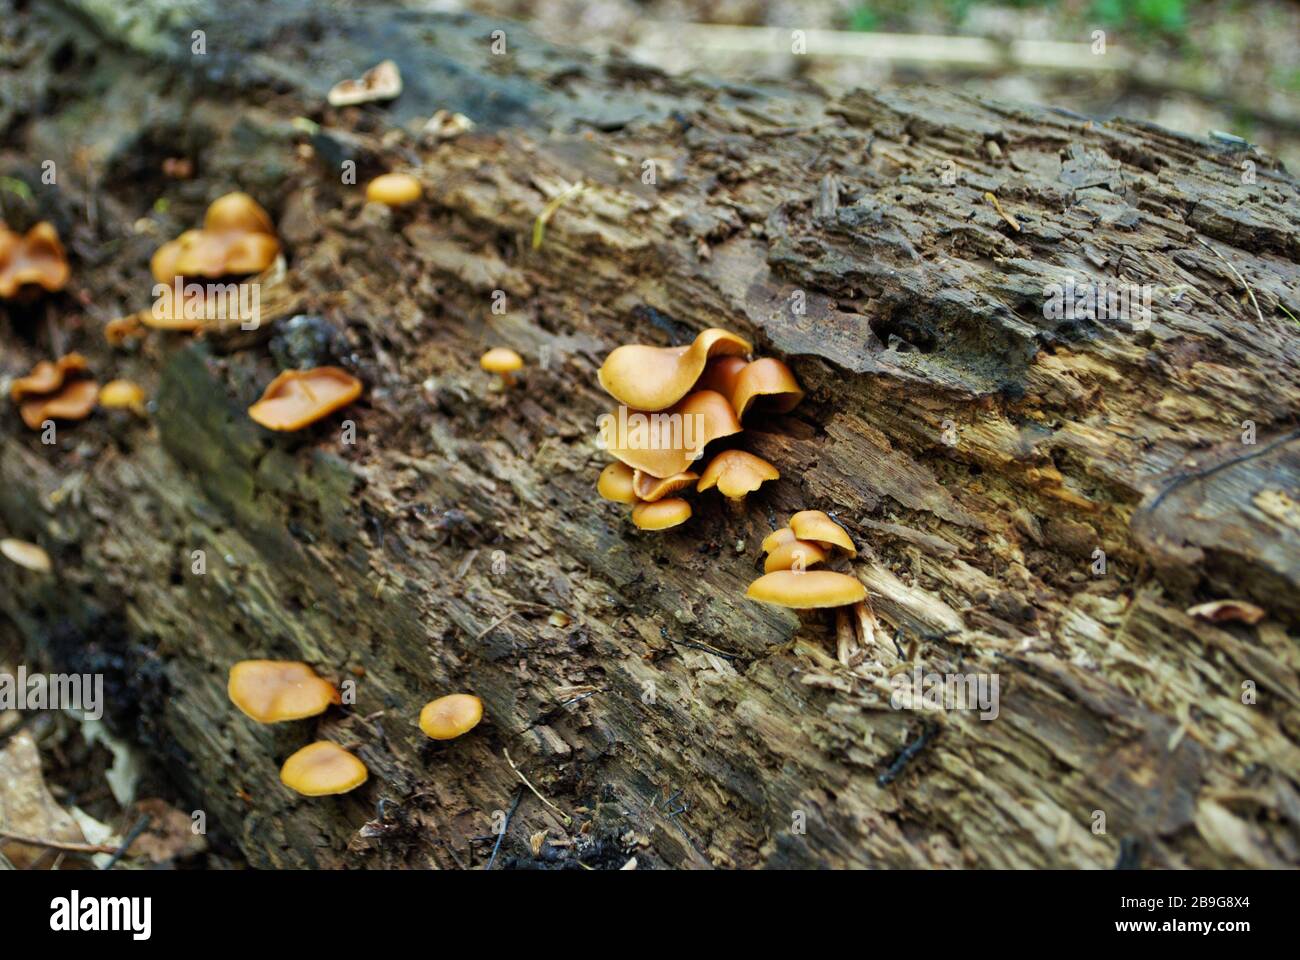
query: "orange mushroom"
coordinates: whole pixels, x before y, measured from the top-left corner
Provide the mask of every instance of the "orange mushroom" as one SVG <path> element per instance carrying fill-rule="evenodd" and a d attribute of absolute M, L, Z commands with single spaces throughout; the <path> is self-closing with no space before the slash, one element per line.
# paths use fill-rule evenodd
<path fill-rule="evenodd" d="M 721 328 L 710 328 L 700 333 L 691 345 L 678 347 L 659 347 L 644 345 L 624 345 L 611 352 L 598 372 L 598 379 L 603 388 L 623 404 L 636 410 L 660 411 L 675 405 L 693 389 L 711 358 L 726 355 L 747 355 L 752 349 L 750 342 Z"/>
<path fill-rule="evenodd" d="M 157 283 L 170 284 L 178 277 L 217 277 L 258 273 L 271 266 L 281 249 L 271 219 L 264 209 L 247 193 L 235 192 L 214 200 L 205 214 L 203 229 L 186 231 L 177 238 L 162 245 L 151 258 L 151 271 Z"/>
<path fill-rule="evenodd" d="M 23 287 L 40 287 L 50 292 L 57 292 L 65 286 L 71 274 L 65 251 L 53 225 L 45 221 L 35 224 L 24 236 L 9 230 L 0 223 L 0 299 L 12 299 Z"/>
<path fill-rule="evenodd" d="M 248 660 L 235 663 L 229 672 L 228 695 L 233 704 L 258 723 L 268 724 L 301 719 L 322 713 L 332 704 L 341 703 L 340 695 L 333 685 L 320 677 L 305 663 L 293 661 Z"/>
<path fill-rule="evenodd" d="M 667 478 L 657 478 L 637 469 L 634 471 L 633 490 L 636 497 L 639 501 L 652 502 L 657 501 L 690 485 L 700 477 L 697 473 L 686 471 Z"/>
<path fill-rule="evenodd" d="M 804 392 L 787 366 L 779 360 L 772 358 L 761 358 L 750 363 L 737 373 L 732 394 L 728 394 L 739 417 L 743 418 L 751 405 L 757 401 L 767 410 L 777 413 L 789 412 L 801 401 Z"/>
<path fill-rule="evenodd" d="M 87 368 L 86 360 L 81 354 L 74 352 L 61 357 L 56 361 L 39 361 L 27 376 L 16 379 L 11 386 L 11 398 L 18 402 L 28 396 L 53 393 L 61 387 L 69 374 L 84 372 Z"/>
<path fill-rule="evenodd" d="M 390 207 L 398 207 L 408 205 L 420 199 L 422 192 L 421 184 L 414 176 L 404 173 L 388 173 L 376 177 L 366 186 L 366 201 L 380 203 Z"/>
<path fill-rule="evenodd" d="M 90 379 L 68 381 L 54 393 L 29 397 L 20 403 L 19 410 L 23 422 L 31 429 L 38 430 L 48 420 L 72 421 L 86 419 L 95 408 L 98 397 L 98 385 Z"/>
<path fill-rule="evenodd" d="M 815 541 L 828 547 L 833 546 L 841 547 L 850 557 L 855 557 L 857 553 L 856 547 L 848 533 L 824 512 L 815 510 L 805 510 L 791 516 L 790 528 L 798 539 Z"/>
<path fill-rule="evenodd" d="M 709 361 L 695 388 L 713 390 L 728 398 L 733 397 L 738 376 L 750 362 L 744 357 L 739 355 L 724 355 Z"/>
<path fill-rule="evenodd" d="M 447 740 L 459 737 L 475 727 L 482 720 L 483 710 L 482 701 L 476 696 L 465 694 L 451 694 L 431 701 L 422 708 L 419 719 L 420 730 L 431 739 Z"/>
<path fill-rule="evenodd" d="M 287 759 L 281 768 L 280 779 L 284 785 L 305 796 L 320 796 L 346 793 L 365 783 L 368 777 L 367 768 L 357 757 L 338 745 L 328 741 L 319 741 L 302 748 Z"/>
<path fill-rule="evenodd" d="M 259 401 L 249 408 L 248 413 L 253 420 L 268 429 L 278 431 L 293 431 L 301 429 L 346 406 L 361 394 L 362 382 L 338 367 L 319 367 L 307 370 L 290 370 L 282 372 L 268 385 Z"/>
<path fill-rule="evenodd" d="M 862 583 L 852 576 L 828 571 L 810 571 L 782 570 L 766 574 L 753 582 L 746 591 L 746 597 L 756 601 L 796 609 L 828 608 L 853 605 L 866 600 L 866 590 Z"/>
<path fill-rule="evenodd" d="M 689 502 L 680 498 L 666 498 L 651 502 L 640 502 L 632 510 L 632 522 L 640 529 L 652 531 L 664 530 L 682 524 L 691 517 L 692 511 Z"/>
<path fill-rule="evenodd" d="M 98 400 L 99 405 L 107 409 L 125 409 L 138 416 L 144 416 L 146 395 L 143 389 L 133 381 L 122 379 L 114 379 L 100 388 Z"/>
<path fill-rule="evenodd" d="M 621 462 L 615 462 L 605 467 L 598 478 L 597 491 L 602 498 L 615 502 L 633 504 L 639 500 L 634 490 L 635 470 Z"/>
<path fill-rule="evenodd" d="M 764 539 L 763 549 L 767 556 L 764 568 L 765 574 L 782 570 L 801 569 L 825 562 L 829 555 L 828 551 L 816 542 L 800 540 L 787 527 Z"/>
<path fill-rule="evenodd" d="M 715 456 L 705 469 L 699 481 L 697 489 L 702 492 L 716 486 L 722 494 L 730 500 L 740 500 L 760 487 L 763 482 L 780 478 L 779 471 L 767 461 L 745 451 L 732 449 L 724 451 Z"/>
<path fill-rule="evenodd" d="M 617 459 L 654 477 L 667 478 L 682 473 L 701 456 L 706 445 L 713 440 L 740 432 L 741 426 L 729 401 L 716 391 L 697 391 L 687 396 L 667 411 L 653 412 L 620 408 L 618 412 L 600 417 L 601 445 Z"/>
<path fill-rule="evenodd" d="M 513 349 L 499 347 L 490 349 L 484 353 L 480 359 L 480 367 L 489 372 L 499 374 L 503 387 L 510 387 L 515 383 L 514 374 L 524 366 L 523 358 Z"/>

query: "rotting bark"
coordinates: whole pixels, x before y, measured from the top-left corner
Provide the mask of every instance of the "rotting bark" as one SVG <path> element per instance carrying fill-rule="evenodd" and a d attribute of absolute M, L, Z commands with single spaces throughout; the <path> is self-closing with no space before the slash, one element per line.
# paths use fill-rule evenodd
<path fill-rule="evenodd" d="M 1272 163 L 1139 123 L 1108 123 L 924 87 L 826 100 L 812 91 L 725 87 L 552 50 L 512 25 L 373 7 L 320 15 L 294 5 L 200 4 L 126 21 L 104 0 L 70 0 L 5 13 L 1 172 L 35 184 L 30 213 L 54 219 L 74 255 L 74 287 L 41 313 L 9 311 L 2 372 L 19 374 L 67 338 L 102 378 L 127 375 L 149 386 L 157 404 L 147 427 L 104 416 L 65 429 L 49 448 L 11 416 L 0 419 L 0 524 L 56 556 L 55 581 L 0 567 L 0 606 L 39 657 L 53 634 L 65 670 L 107 642 L 129 652 L 130 724 L 253 864 L 273 866 L 483 865 L 491 853 L 493 818 L 523 792 L 497 865 L 543 865 L 578 852 L 592 866 L 901 866 L 1112 866 L 1135 843 L 1142 866 L 1274 866 L 1300 863 L 1300 650 L 1300 443 L 1297 359 L 1300 224 L 1296 182 Z M 593 376 L 601 357 L 620 342 L 683 342 L 713 324 L 737 330 L 791 364 L 810 394 L 792 415 L 747 428 L 744 444 L 783 470 L 739 515 L 702 496 L 689 526 L 645 536 L 596 495 L 595 419 L 612 406 Z M 272 210 L 302 313 L 322 317 L 340 336 L 302 344 L 280 322 L 269 344 L 153 335 L 139 350 L 110 352 L 101 324 L 149 304 L 148 254 L 200 217 L 207 200 L 238 185 Z M 854 670 L 836 663 L 832 619 L 796 619 L 743 600 L 763 534 L 804 506 L 832 510 L 863 548 L 855 569 L 899 641 Z M 367 383 L 354 446 L 340 444 L 337 423 L 287 438 L 260 431 L 243 413 L 286 357 L 339 360 Z M 246 656 L 298 657 L 358 686 L 357 708 L 311 724 L 255 728 L 226 702 L 226 668 Z M 875 666 L 999 674 L 1000 717 L 894 710 Z M 1069 276 L 1157 285 L 1152 325 L 1045 319 L 1044 288 Z M 318 734 L 355 748 L 373 777 L 343 799 L 302 801 L 278 785 L 279 761 Z M 324 90 L 387 56 L 401 65 L 407 90 L 393 108 L 324 113 Z M 366 177 L 397 165 L 415 169 L 429 199 L 412 211 L 381 217 L 337 173 L 346 158 Z M 456 689 L 482 696 L 487 719 L 473 735 L 441 746 L 421 737 L 414 720 L 425 700 Z M 515 392 L 491 394 L 476 357 L 503 342 L 535 360 Z M 435 147 L 393 131 L 442 107 L 471 115 L 479 130 Z M 1217 596 L 1256 601 L 1271 614 L 1259 627 L 1197 622 L 1184 609 Z M 527 241 L 544 205 L 579 180 L 586 188 L 559 208 L 536 252 Z M 162 181 L 157 168 L 171 154 L 196 158 L 196 181 Z M 39 162 L 53 157 L 63 172 L 57 190 L 39 187 Z M 510 55 L 489 55 L 489 31 L 505 26 Z M 560 844 L 534 856 L 528 838 L 544 828 Z M 190 56 L 191 29 L 206 30 L 207 58 Z M 206 551 L 207 574 L 191 574 L 191 551 Z M 508 314 L 491 313 L 492 291 L 506 291 Z M 646 158 L 657 160 L 658 184 L 641 183 Z"/>

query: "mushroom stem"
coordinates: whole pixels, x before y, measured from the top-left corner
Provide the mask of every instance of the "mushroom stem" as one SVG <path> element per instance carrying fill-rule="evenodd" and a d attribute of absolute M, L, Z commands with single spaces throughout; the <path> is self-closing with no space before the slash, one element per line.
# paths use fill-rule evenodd
<path fill-rule="evenodd" d="M 513 387 L 515 383 L 515 377 L 513 373 L 509 371 L 503 371 L 499 373 L 501 384 L 504 389 L 508 389 Z"/>
<path fill-rule="evenodd" d="M 740 497 L 734 498 L 725 496 L 724 500 L 728 514 L 733 517 L 739 517 L 744 515 L 744 497 Z"/>

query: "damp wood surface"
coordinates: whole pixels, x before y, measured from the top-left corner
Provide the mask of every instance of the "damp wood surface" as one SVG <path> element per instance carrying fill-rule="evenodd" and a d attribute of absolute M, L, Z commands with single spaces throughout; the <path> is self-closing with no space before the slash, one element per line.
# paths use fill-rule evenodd
<path fill-rule="evenodd" d="M 1276 867 L 1300 864 L 1300 423 L 1300 212 L 1296 181 L 1269 159 L 1136 122 L 1106 122 L 924 86 L 825 97 L 812 88 L 725 85 L 555 50 L 511 23 L 398 9 L 198 2 L 171 6 L 70 0 L 34 5 L 0 2 L 0 173 L 34 184 L 31 201 L 6 196 L 6 213 L 53 220 L 72 253 L 73 279 L 65 294 L 0 318 L 0 377 L 20 376 L 59 346 L 84 352 L 99 380 L 134 378 L 154 400 L 147 423 L 100 413 L 44 446 L 11 409 L 0 421 L 0 525 L 51 552 L 53 577 L 0 566 L 0 612 L 32 661 L 77 671 L 108 650 L 126 664 L 109 716 L 164 765 L 216 834 L 262 867 L 483 867 L 503 814 L 514 809 L 495 866 L 690 867 Z M 597 418 L 614 407 L 594 377 L 602 357 L 621 343 L 681 344 L 711 325 L 736 331 L 790 365 L 809 394 L 791 415 L 747 420 L 742 444 L 782 470 L 740 513 L 703 494 L 688 525 L 651 535 L 595 495 Z M 208 200 L 240 187 L 269 209 L 288 257 L 277 319 L 257 336 L 160 334 L 114 351 L 101 334 L 105 322 L 150 306 L 149 254 L 200 219 Z M 804 507 L 831 511 L 860 545 L 853 566 L 892 637 L 854 669 L 836 662 L 833 617 L 796 616 L 744 600 L 766 534 Z M 331 680 L 356 682 L 357 704 L 319 720 L 260 728 L 228 703 L 225 674 L 237 659 L 305 659 Z M 270 435 L 244 412 L 285 362 L 337 362 L 365 382 L 362 401 L 299 435 Z M 278 783 L 279 763 L 313 738 L 335 739 L 367 762 L 370 782 L 344 798 L 300 799 Z M 1000 715 L 890 709 L 891 673 L 998 674 Z M 1151 325 L 1044 317 L 1044 287 L 1067 280 L 1154 285 Z M 327 110 L 324 91 L 391 56 L 407 87 L 393 107 Z M 462 690 L 484 699 L 484 723 L 458 741 L 428 742 L 415 723 L 425 701 Z M 417 175 L 426 199 L 397 212 L 364 206 L 364 182 L 393 168 Z M 1195 620 L 1186 608 L 1224 597 L 1258 603 L 1269 615 L 1256 626 Z M 516 388 L 495 392 L 477 357 L 503 344 L 528 358 Z M 437 108 L 466 113 L 478 128 L 437 145 L 411 134 Z M 163 179 L 163 159 L 194 157 L 194 180 Z M 547 221 L 540 250 L 530 242 L 539 214 L 578 183 Z M 38 181 L 45 158 L 59 168 L 57 190 Z M 323 318 L 324 326 L 289 328 L 290 313 Z M 207 55 L 191 54 L 191 30 L 205 30 Z M 496 28 L 506 29 L 507 55 L 488 51 Z M 341 443 L 340 418 L 356 422 L 356 444 Z M 340 182 L 343 161 L 356 162 L 357 186 Z"/>

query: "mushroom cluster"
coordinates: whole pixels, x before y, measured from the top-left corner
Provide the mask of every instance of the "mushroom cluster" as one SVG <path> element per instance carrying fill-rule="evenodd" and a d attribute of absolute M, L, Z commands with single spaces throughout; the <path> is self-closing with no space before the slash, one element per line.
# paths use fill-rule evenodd
<path fill-rule="evenodd" d="M 11 399 L 18 405 L 21 418 L 29 429 L 39 430 L 47 420 L 81 420 L 89 416 L 96 406 L 99 393 L 99 385 L 88 375 L 86 359 L 76 352 L 61 356 L 57 361 L 40 361 L 27 376 L 15 380 L 11 387 Z"/>
<path fill-rule="evenodd" d="M 39 222 L 24 234 L 15 233 L 0 222 L 0 299 L 13 299 L 26 289 L 42 288 L 49 292 L 59 292 L 69 280 L 70 270 L 65 252 L 55 228 L 49 222 Z"/>
<path fill-rule="evenodd" d="M 597 373 L 600 384 L 622 407 L 601 419 L 602 446 L 617 460 L 601 472 L 596 489 L 604 499 L 632 505 L 631 520 L 641 530 L 662 530 L 677 526 L 692 517 L 691 503 L 675 494 L 693 485 L 699 493 L 716 487 L 732 506 L 737 505 L 766 481 L 779 479 L 779 471 L 770 463 L 741 449 L 722 450 L 698 473 L 694 468 L 711 442 L 742 433 L 742 419 L 749 411 L 789 412 L 804 395 L 788 366 L 775 358 L 748 360 L 753 348 L 749 341 L 724 329 L 710 328 L 700 333 L 690 345 L 675 347 L 624 345 L 611 352 Z"/>

